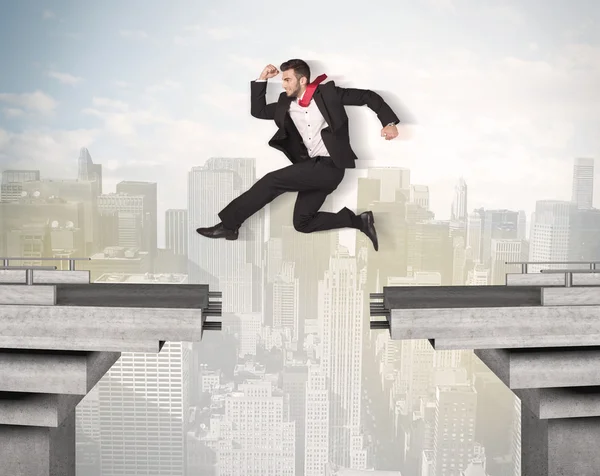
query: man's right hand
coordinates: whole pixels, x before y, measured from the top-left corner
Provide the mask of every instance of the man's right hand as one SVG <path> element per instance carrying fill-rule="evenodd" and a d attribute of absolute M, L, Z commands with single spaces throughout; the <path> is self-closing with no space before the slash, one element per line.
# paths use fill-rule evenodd
<path fill-rule="evenodd" d="M 279 73 L 278 69 L 273 65 L 269 63 L 263 70 L 259 77 L 259 79 L 264 80 L 266 80 L 274 77 L 278 75 Z"/>

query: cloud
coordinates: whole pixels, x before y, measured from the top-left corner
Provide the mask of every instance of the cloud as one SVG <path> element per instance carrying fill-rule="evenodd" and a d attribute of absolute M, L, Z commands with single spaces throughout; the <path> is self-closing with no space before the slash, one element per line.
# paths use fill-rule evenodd
<path fill-rule="evenodd" d="M 6 117 L 12 118 L 13 117 L 20 117 L 25 115 L 26 113 L 22 109 L 14 108 L 4 108 L 3 110 Z"/>
<path fill-rule="evenodd" d="M 118 80 L 114 80 L 116 81 L 112 81 L 112 84 L 117 87 L 119 88 L 126 89 L 132 86 L 131 85 L 129 82 Z"/>
<path fill-rule="evenodd" d="M 440 13 L 456 13 L 457 9 L 455 4 L 453 0 L 425 0 L 425 3 L 433 10 Z"/>
<path fill-rule="evenodd" d="M 212 39 L 218 41 L 231 39 L 235 37 L 243 36 L 246 31 L 239 29 L 235 29 L 227 27 L 222 27 L 220 28 L 210 28 L 206 30 L 206 34 Z"/>
<path fill-rule="evenodd" d="M 44 129 L 31 129 L 19 133 L 15 133 L 0 129 L 0 162 L 4 169 L 39 169 L 43 177 L 59 178 L 73 176 L 75 179 L 77 159 L 80 147 L 90 147 L 98 136 L 100 131 L 92 129 L 60 130 Z"/>
<path fill-rule="evenodd" d="M 56 18 L 56 14 L 50 10 L 44 10 L 43 15 L 43 19 L 46 20 L 52 19 Z"/>
<path fill-rule="evenodd" d="M 49 77 L 56 79 L 63 84 L 73 85 L 77 84 L 83 80 L 83 78 L 66 73 L 64 73 L 53 71 L 47 73 Z"/>
<path fill-rule="evenodd" d="M 243 28 L 221 27 L 206 27 L 200 24 L 196 24 L 194 25 L 189 25 L 182 28 L 182 34 L 175 35 L 173 39 L 173 43 L 178 46 L 188 47 L 193 46 L 200 46 L 205 44 L 206 38 L 215 41 L 223 41 L 240 38 L 249 35 L 249 30 Z"/>
<path fill-rule="evenodd" d="M 124 37 L 125 38 L 131 38 L 139 40 L 143 40 L 148 38 L 148 34 L 145 31 L 141 30 L 120 30 L 119 32 L 120 36 Z"/>
<path fill-rule="evenodd" d="M 53 113 L 59 103 L 50 96 L 37 89 L 34 93 L 23 93 L 19 94 L 13 93 L 0 93 L 0 101 L 30 112 L 46 115 Z"/>
<path fill-rule="evenodd" d="M 158 92 L 172 90 L 177 89 L 181 87 L 181 83 L 171 80 L 167 79 L 160 83 L 154 84 L 146 88 L 146 92 L 149 94 L 154 94 Z"/>

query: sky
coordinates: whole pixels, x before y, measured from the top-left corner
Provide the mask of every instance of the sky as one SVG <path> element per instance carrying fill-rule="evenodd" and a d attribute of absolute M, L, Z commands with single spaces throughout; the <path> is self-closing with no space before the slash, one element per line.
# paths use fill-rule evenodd
<path fill-rule="evenodd" d="M 439 219 L 449 218 L 454 185 L 462 175 L 468 184 L 469 209 L 483 207 L 534 210 L 536 199 L 570 199 L 573 158 L 599 156 L 600 142 L 600 31 L 593 26 L 600 20 L 600 2 L 458 0 L 397 0 L 393 2 L 322 1 L 315 4 L 295 2 L 131 1 L 86 2 L 31 0 L 5 3 L 0 23 L 0 168 L 39 168 L 44 178 L 76 178 L 78 149 L 87 147 L 95 163 L 103 163 L 105 192 L 111 192 L 120 180 L 157 181 L 159 197 L 159 232 L 165 209 L 187 207 L 187 171 L 213 156 L 256 157 L 258 175 L 290 164 L 282 154 L 266 144 L 276 130 L 275 124 L 250 117 L 250 83 L 266 65 L 297 57 L 310 61 L 314 75 L 325 73 L 339 85 L 376 90 L 394 107 L 404 125 L 397 140 L 385 141 L 380 136 L 381 124 L 367 107 L 348 107 L 352 144 L 360 159 L 331 198 L 336 205 L 354 204 L 356 177 L 365 175 L 367 167 L 393 166 L 410 168 L 412 183 L 429 185 L 431 208 Z M 281 90 L 280 76 L 269 83 L 268 96 L 273 101 Z"/>

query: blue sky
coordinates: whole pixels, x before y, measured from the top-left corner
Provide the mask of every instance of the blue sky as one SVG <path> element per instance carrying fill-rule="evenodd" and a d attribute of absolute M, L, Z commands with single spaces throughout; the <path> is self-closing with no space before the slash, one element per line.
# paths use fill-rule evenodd
<path fill-rule="evenodd" d="M 259 175 L 288 164 L 281 154 L 265 145 L 275 126 L 249 116 L 249 81 L 257 76 L 264 65 L 298 57 L 319 62 L 314 73 L 326 72 L 342 85 L 375 89 L 391 102 L 397 97 L 419 123 L 409 129 L 411 140 L 380 141 L 380 124 L 366 107 L 350 111 L 353 144 L 365 164 L 410 167 L 414 182 L 430 185 L 432 209 L 440 219 L 448 217 L 453 184 L 463 174 L 469 186 L 470 207 L 522 208 L 531 212 L 537 198 L 569 198 L 573 156 L 597 156 L 600 146 L 599 129 L 600 34 L 594 26 L 600 19 L 600 3 L 552 1 L 418 0 L 374 4 L 368 8 L 363 2 L 323 1 L 314 5 L 292 2 L 129 1 L 125 2 L 30 1 L 6 2 L 0 22 L 0 58 L 4 66 L 0 81 L 0 168 L 40 168 L 44 176 L 74 176 L 78 148 L 87 146 L 94 160 L 104 164 L 108 191 L 121 179 L 157 180 L 162 209 L 186 206 L 185 173 L 212 155 L 257 157 Z M 350 198 L 357 171 L 349 172 L 336 200 Z M 268 94 L 275 98 L 281 85 L 275 81 Z"/>

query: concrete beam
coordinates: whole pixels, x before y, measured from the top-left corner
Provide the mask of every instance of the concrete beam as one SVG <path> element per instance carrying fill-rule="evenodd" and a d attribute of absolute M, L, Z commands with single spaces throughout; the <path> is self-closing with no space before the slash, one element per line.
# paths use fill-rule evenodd
<path fill-rule="evenodd" d="M 24 269 L 20 270 L 16 270 L 0 269 L 0 283 L 6 284 L 10 283 L 17 284 L 24 284 L 26 281 L 26 272 Z"/>
<path fill-rule="evenodd" d="M 600 334 L 583 334 L 581 335 L 522 335 L 504 336 L 500 335 L 496 336 L 450 337 L 443 337 L 430 339 L 432 345 L 435 350 L 463 350 L 486 349 L 494 349 L 499 348 L 503 349 L 524 348 L 555 347 L 576 347 L 597 346 L 600 341 Z"/>
<path fill-rule="evenodd" d="M 126 284 L 104 283 L 93 283 L 92 285 L 82 284 L 57 284 L 57 305 L 66 306 L 85 306 L 156 308 L 169 308 L 206 309 L 209 304 L 208 285 L 182 284 L 178 285 L 166 284 Z"/>
<path fill-rule="evenodd" d="M 566 287 L 542 288 L 542 305 L 549 306 L 554 306 L 577 305 L 575 306 L 589 305 L 600 306 L 600 286 L 579 286 L 577 287 Z"/>
<path fill-rule="evenodd" d="M 56 305 L 56 287 L 51 285 L 40 285 L 36 286 L 19 284 L 6 284 L 4 285 L 0 285 L 0 305 L 9 304 L 51 305 Z"/>
<path fill-rule="evenodd" d="M 3 317 L 0 321 L 0 336 L 24 336 L 66 338 L 99 338 L 112 340 L 135 341 L 155 340 L 160 341 L 200 341 L 202 328 L 202 311 L 197 309 L 162 309 L 127 307 L 105 307 L 41 306 L 7 305 L 2 307 Z"/>
<path fill-rule="evenodd" d="M 79 395 L 85 396 L 109 370 L 120 357 L 121 352 L 83 352 L 16 350 L 0 349 L 0 391 Z"/>
<path fill-rule="evenodd" d="M 46 270 L 33 270 L 33 284 L 47 284 L 70 283 L 80 283 L 85 284 L 90 283 L 90 271 L 86 270 L 58 270 L 54 271 Z"/>
<path fill-rule="evenodd" d="M 513 392 L 529 409 L 537 418 L 546 419 L 571 418 L 594 417 L 600 416 L 600 386 L 588 387 L 553 388 L 531 389 L 514 389 Z"/>
<path fill-rule="evenodd" d="M 565 286 L 565 275 L 558 273 L 529 273 L 525 274 L 517 273 L 506 273 L 506 285 L 511 286 Z M 587 286 L 600 285 L 600 274 L 586 274 L 581 273 L 572 275 L 572 282 L 573 286 Z"/>
<path fill-rule="evenodd" d="M 55 350 L 76 351 L 126 352 L 153 353 L 159 353 L 165 341 L 160 341 L 156 339 L 150 340 L 134 340 L 126 338 L 109 338 L 90 336 L 92 337 L 53 336 L 32 336 L 28 335 L 24 336 L 4 336 L 0 335 L 0 348 L 7 349 Z"/>
<path fill-rule="evenodd" d="M 492 285 L 488 286 L 396 286 L 384 287 L 383 300 L 384 308 L 389 310 L 410 309 L 445 308 L 487 308 L 533 306 L 541 306 L 541 286 L 525 286 L 517 288 L 510 288 L 504 285 Z"/>
<path fill-rule="evenodd" d="M 474 350 L 475 355 L 511 389 L 520 389 L 600 386 L 600 348 L 596 347 L 589 348 L 517 349 L 478 349 Z"/>
<path fill-rule="evenodd" d="M 600 334 L 600 308 L 595 306 L 532 306 L 528 307 L 515 307 L 475 308 L 471 307 L 414 309 L 391 309 L 391 338 L 396 339 L 421 339 L 490 338 L 497 339 L 515 338 L 527 336 L 545 338 L 552 336 L 579 336 L 587 334 Z"/>
<path fill-rule="evenodd" d="M 85 396 L 79 395 L 65 395 L 30 393 L 0 392 L 0 425 L 30 426 L 41 427 L 56 428 L 61 425 L 64 420 L 76 407 Z"/>

